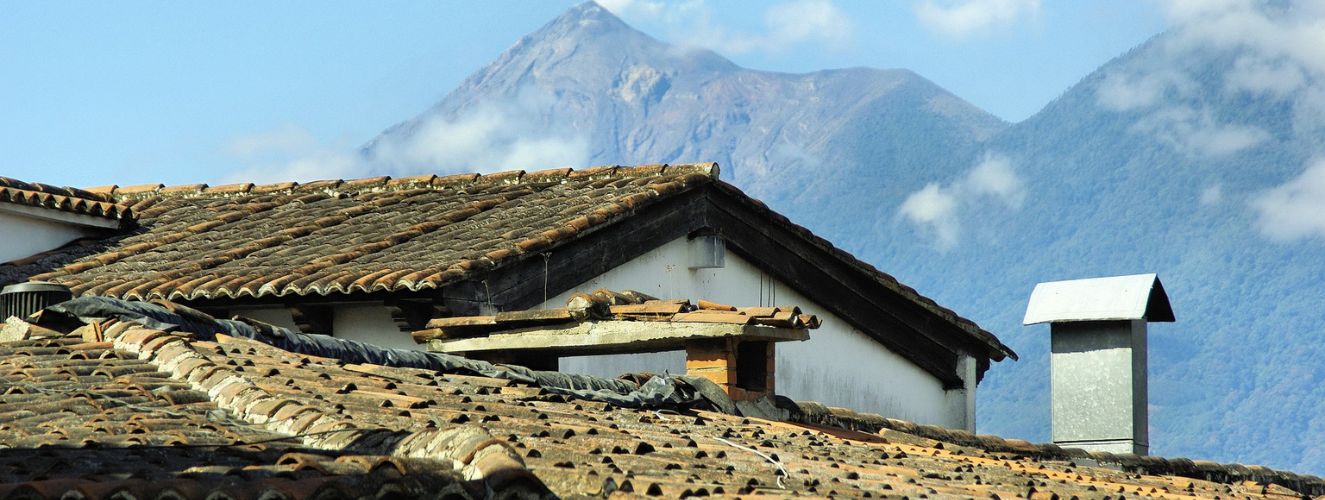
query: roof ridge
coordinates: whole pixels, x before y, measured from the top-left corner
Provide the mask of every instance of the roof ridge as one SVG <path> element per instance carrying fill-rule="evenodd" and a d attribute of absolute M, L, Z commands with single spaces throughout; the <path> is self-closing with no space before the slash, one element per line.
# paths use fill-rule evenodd
<path fill-rule="evenodd" d="M 244 182 L 212 186 L 204 183 L 172 185 L 153 183 L 126 186 L 110 185 L 91 187 L 79 191 L 96 196 L 103 196 L 109 201 L 169 196 L 187 197 L 214 194 L 225 196 L 258 194 L 325 191 L 334 192 L 350 192 L 427 187 L 438 189 L 458 188 L 476 185 L 497 184 L 557 183 L 572 179 L 599 178 L 638 178 L 669 175 L 700 175 L 717 180 L 721 170 L 716 162 L 670 164 L 662 163 L 627 166 L 619 165 L 600 165 L 578 170 L 568 167 L 532 171 L 512 170 L 489 173 L 465 173 L 444 175 L 428 174 L 395 178 L 388 176 L 379 176 L 349 179 L 326 179 L 301 183 L 292 181 L 263 184 Z M 0 176 L 0 186 L 5 180 L 14 181 Z"/>

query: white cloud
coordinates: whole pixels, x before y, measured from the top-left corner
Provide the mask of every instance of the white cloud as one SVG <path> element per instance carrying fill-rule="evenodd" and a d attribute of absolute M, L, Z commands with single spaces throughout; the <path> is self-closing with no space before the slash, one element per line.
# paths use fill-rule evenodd
<path fill-rule="evenodd" d="M 756 33 L 734 31 L 714 21 L 712 11 L 704 0 L 669 2 L 650 0 L 609 0 L 598 3 L 603 7 L 634 24 L 658 22 L 669 39 L 680 45 L 697 46 L 729 54 L 743 54 L 755 52 L 777 53 L 798 45 L 815 44 L 835 48 L 847 43 L 853 35 L 854 25 L 849 16 L 829 0 L 791 0 L 770 6 L 763 14 L 763 31 Z"/>
<path fill-rule="evenodd" d="M 1132 130 L 1142 134 L 1151 136 L 1180 152 L 1192 157 L 1201 158 L 1212 158 L 1230 155 L 1261 144 L 1270 138 L 1270 134 L 1259 127 L 1219 123 L 1208 110 L 1196 111 L 1190 108 L 1178 106 L 1170 108 L 1159 109 L 1140 119 L 1133 125 Z"/>
<path fill-rule="evenodd" d="M 1025 193 L 1023 183 L 1012 168 L 1011 163 L 1007 158 L 999 155 L 986 155 L 985 160 L 973 167 L 959 186 L 963 186 L 972 193 L 984 195 L 990 195 L 1011 207 L 1020 207 L 1024 199 Z"/>
<path fill-rule="evenodd" d="M 923 188 L 909 195 L 899 208 L 899 213 L 915 224 L 931 227 L 935 232 L 938 243 L 941 248 L 949 248 L 957 242 L 958 238 L 959 224 L 957 216 L 958 198 L 953 189 L 946 189 L 935 183 L 930 183 Z"/>
<path fill-rule="evenodd" d="M 516 98 L 475 106 L 454 119 L 432 118 L 416 124 L 410 132 L 391 135 L 373 145 L 369 156 L 347 142 L 320 145 L 308 130 L 296 127 L 284 127 L 268 133 L 240 136 L 228 142 L 224 150 L 246 165 L 226 180 L 255 182 L 298 181 L 383 175 L 411 175 L 424 173 L 485 172 L 522 169 L 530 170 L 587 164 L 590 157 L 588 135 L 560 122 L 552 98 L 522 91 Z"/>
<path fill-rule="evenodd" d="M 1148 108 L 1164 102 L 1170 93 L 1186 93 L 1196 90 L 1196 84 L 1184 74 L 1169 68 L 1146 68 L 1142 70 L 1127 72 L 1117 72 L 1106 74 L 1097 90 L 1097 101 L 1102 107 L 1114 111 L 1127 111 Z"/>
<path fill-rule="evenodd" d="M 963 38 L 1010 26 L 1024 18 L 1038 14 L 1040 7 L 1040 0 L 970 0 L 948 1 L 925 0 L 915 8 L 917 18 L 923 26 L 942 35 L 954 38 Z"/>
<path fill-rule="evenodd" d="M 376 144 L 371 162 L 394 169 L 420 169 L 439 172 L 454 171 L 469 171 L 486 172 L 520 169 L 529 170 L 587 164 L 589 157 L 588 138 L 571 130 L 540 126 L 540 117 L 552 104 L 551 100 L 525 98 L 510 103 L 480 105 L 454 120 L 435 118 L 420 124 L 417 129 L 397 140 Z"/>
<path fill-rule="evenodd" d="M 1253 57 L 1240 57 L 1224 78 L 1229 90 L 1239 90 L 1254 93 L 1264 93 L 1279 97 L 1290 95 L 1307 84 L 1307 76 L 1301 67 L 1284 59 L 1270 60 Z"/>
<path fill-rule="evenodd" d="M 1250 200 L 1250 204 L 1257 215 L 1257 228 L 1267 237 L 1276 241 L 1286 242 L 1307 238 L 1325 238 L 1325 159 L 1319 159 L 1310 164 L 1301 175 L 1281 185 L 1256 195 Z"/>
<path fill-rule="evenodd" d="M 1097 90 L 1097 103 L 1106 110 L 1137 113 L 1136 132 L 1150 135 L 1186 154 L 1199 157 L 1229 155 L 1258 145 L 1271 138 L 1267 131 L 1248 124 L 1218 122 L 1205 103 L 1239 97 L 1243 94 L 1287 101 L 1294 113 L 1293 133 L 1307 138 L 1325 126 L 1325 50 L 1320 49 L 1325 38 L 1325 2 L 1311 1 L 1260 2 L 1251 0 L 1169 0 L 1163 4 L 1173 29 L 1154 43 L 1161 57 L 1135 61 L 1106 75 Z M 1211 75 L 1191 72 L 1202 67 L 1188 64 L 1190 60 L 1204 60 L 1212 50 L 1228 52 L 1235 59 L 1220 71 L 1213 96 L 1197 82 L 1208 81 Z"/>
<path fill-rule="evenodd" d="M 995 201 L 1009 208 L 1019 208 L 1025 199 L 1025 185 L 1013 169 L 1010 160 L 1002 155 L 986 154 L 983 160 L 946 188 L 938 183 L 930 183 L 907 197 L 898 209 L 898 214 L 916 225 L 933 231 L 939 249 L 949 249 L 959 241 L 961 229 L 961 214 L 963 210 L 982 208 L 989 201 Z"/>

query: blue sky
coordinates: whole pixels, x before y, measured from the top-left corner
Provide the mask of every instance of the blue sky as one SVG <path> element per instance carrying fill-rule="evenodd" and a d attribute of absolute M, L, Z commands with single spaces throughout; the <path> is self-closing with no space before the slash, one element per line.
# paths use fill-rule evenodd
<path fill-rule="evenodd" d="M 108 184 L 218 182 L 265 161 L 273 146 L 302 151 L 353 150 L 387 127 L 419 113 L 511 45 L 578 2 L 565 1 L 411 2 L 265 2 L 8 3 L 0 24 L 0 145 L 8 154 L 1 175 L 54 184 L 85 186 Z M 1097 66 L 1165 29 L 1162 5 L 1150 1 L 926 0 L 887 2 L 800 0 L 756 2 L 613 0 L 604 4 L 637 28 L 669 42 L 711 48 L 749 68 L 793 72 L 855 66 L 910 69 L 1010 122 L 1025 119 Z"/>

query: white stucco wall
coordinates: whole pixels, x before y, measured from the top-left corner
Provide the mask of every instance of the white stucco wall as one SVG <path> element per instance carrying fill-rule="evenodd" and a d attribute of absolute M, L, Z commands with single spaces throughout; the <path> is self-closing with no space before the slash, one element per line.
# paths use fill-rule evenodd
<path fill-rule="evenodd" d="M 938 379 L 878 343 L 802 295 L 768 276 L 750 263 L 728 252 L 723 269 L 688 269 L 689 241 L 682 237 L 572 289 L 587 292 L 601 287 L 615 290 L 632 289 L 662 298 L 706 299 L 739 306 L 796 305 L 824 320 L 822 327 L 811 332 L 811 341 L 777 344 L 776 392 L 796 400 L 811 400 L 918 422 L 970 429 L 974 422 L 974 362 L 970 363 L 969 390 L 944 391 Z M 684 351 L 662 353 L 564 358 L 560 364 L 561 371 L 610 376 L 632 371 L 684 373 Z M 544 307 L 563 307 L 570 291 L 545 301 Z"/>
<path fill-rule="evenodd" d="M 340 305 L 333 307 L 332 330 L 335 337 L 372 343 L 386 348 L 420 349 L 421 345 L 415 344 L 409 332 L 402 332 L 392 318 L 387 308 L 380 303 L 357 305 Z"/>
<path fill-rule="evenodd" d="M 12 212 L 0 210 L 0 247 L 0 262 L 8 262 L 31 256 L 44 251 L 52 250 L 78 238 L 92 234 L 89 230 L 72 224 L 66 224 Z"/>

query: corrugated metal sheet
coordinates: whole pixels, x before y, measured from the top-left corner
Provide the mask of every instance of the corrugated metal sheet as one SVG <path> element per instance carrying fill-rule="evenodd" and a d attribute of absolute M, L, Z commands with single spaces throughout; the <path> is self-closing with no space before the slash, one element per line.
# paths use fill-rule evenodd
<path fill-rule="evenodd" d="M 1027 325 L 1049 322 L 1124 320 L 1144 319 L 1151 322 L 1171 322 L 1175 320 L 1168 298 L 1156 274 L 1133 275 L 1049 282 L 1037 284 L 1031 295 L 1023 323 Z"/>

